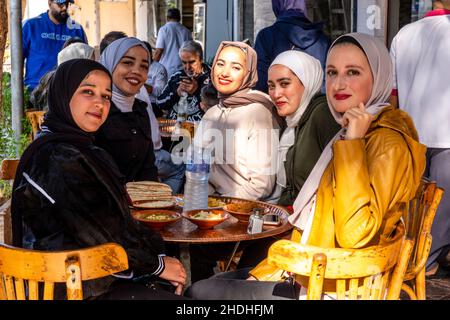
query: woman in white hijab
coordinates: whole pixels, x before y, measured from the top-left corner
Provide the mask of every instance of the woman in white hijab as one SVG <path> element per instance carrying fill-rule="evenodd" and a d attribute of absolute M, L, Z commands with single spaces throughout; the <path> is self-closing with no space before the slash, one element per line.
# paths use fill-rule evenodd
<path fill-rule="evenodd" d="M 273 199 L 283 206 L 292 206 L 294 201 L 312 169 L 319 158 L 321 153 L 332 137 L 336 134 L 340 127 L 333 118 L 328 107 L 325 95 L 319 93 L 323 80 L 323 71 L 319 60 L 305 53 L 293 50 L 289 50 L 278 55 L 271 65 L 268 72 L 268 92 L 277 109 L 278 114 L 286 119 L 287 127 L 280 140 L 278 151 L 278 158 L 277 187 Z"/>

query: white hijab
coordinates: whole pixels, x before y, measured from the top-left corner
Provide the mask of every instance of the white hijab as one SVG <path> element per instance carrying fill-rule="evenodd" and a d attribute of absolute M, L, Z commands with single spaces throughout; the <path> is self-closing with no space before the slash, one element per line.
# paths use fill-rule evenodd
<path fill-rule="evenodd" d="M 323 80 L 323 71 L 319 60 L 303 52 L 293 50 L 289 50 L 278 55 L 272 63 L 270 67 L 277 65 L 282 65 L 287 67 L 294 73 L 304 86 L 304 90 L 300 104 L 297 109 L 292 115 L 286 116 L 287 128 L 281 137 L 278 149 L 278 158 L 277 187 L 281 189 L 286 187 L 286 175 L 284 163 L 286 160 L 286 156 L 289 149 L 295 142 L 295 130 L 299 121 L 309 105 L 313 96 L 319 92 L 321 88 Z"/>
<path fill-rule="evenodd" d="M 362 48 L 369 62 L 373 77 L 373 86 L 370 98 L 366 105 L 366 112 L 375 115 L 379 114 L 389 103 L 387 103 L 391 93 L 393 81 L 393 68 L 389 53 L 385 45 L 380 41 L 372 36 L 360 33 L 351 33 L 339 37 L 330 47 L 329 51 L 343 38 L 353 38 Z M 300 242 L 305 243 L 308 239 L 315 213 L 315 202 L 316 194 L 320 181 L 325 170 L 333 156 L 332 149 L 333 144 L 341 135 L 345 133 L 345 129 L 341 129 L 328 144 L 323 151 L 318 161 L 305 182 L 294 203 L 294 212 L 289 218 L 290 223 L 304 231 Z M 335 111 L 327 97 L 330 110 L 338 124 L 342 124 L 342 114 Z"/>

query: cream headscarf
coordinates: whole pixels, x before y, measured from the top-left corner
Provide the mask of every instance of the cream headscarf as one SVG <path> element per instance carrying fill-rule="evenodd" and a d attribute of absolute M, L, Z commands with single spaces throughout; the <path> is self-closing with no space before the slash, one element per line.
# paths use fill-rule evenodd
<path fill-rule="evenodd" d="M 287 127 L 280 140 L 278 151 L 278 160 L 277 185 L 281 188 L 286 188 L 286 174 L 284 164 L 288 150 L 295 142 L 295 130 L 299 121 L 309 105 L 314 95 L 320 91 L 323 80 L 323 72 L 320 61 L 313 57 L 303 52 L 293 50 L 289 50 L 278 55 L 272 63 L 269 69 L 275 65 L 282 65 L 287 67 L 294 73 L 304 86 L 304 91 L 301 99 L 300 104 L 294 114 L 286 116 Z"/>
<path fill-rule="evenodd" d="M 337 42 L 341 42 L 345 38 L 350 38 L 358 43 L 363 50 L 369 62 L 373 77 L 373 86 L 370 98 L 366 105 L 366 112 L 375 115 L 381 112 L 385 107 L 389 105 L 387 102 L 391 93 L 393 81 L 393 68 L 389 53 L 385 45 L 380 41 L 372 36 L 359 33 L 350 33 L 340 37 L 334 42 L 330 48 L 330 52 Z M 341 129 L 325 148 L 322 154 L 299 193 L 294 203 L 294 213 L 288 218 L 291 224 L 305 231 L 302 237 L 302 243 L 306 242 L 309 235 L 309 229 L 311 226 L 315 210 L 314 201 L 316 192 L 323 174 L 325 170 L 332 158 L 332 145 L 345 131 L 345 129 Z M 342 125 L 342 114 L 335 111 L 327 97 L 331 112 L 338 123 Z"/>

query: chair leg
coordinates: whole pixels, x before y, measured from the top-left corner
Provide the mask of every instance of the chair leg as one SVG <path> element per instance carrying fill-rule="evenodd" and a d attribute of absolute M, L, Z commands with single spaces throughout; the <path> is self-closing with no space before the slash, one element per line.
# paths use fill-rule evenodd
<path fill-rule="evenodd" d="M 404 283 L 402 285 L 402 291 L 403 291 L 408 295 L 411 300 L 417 300 L 417 297 L 413 289 L 408 285 Z"/>
<path fill-rule="evenodd" d="M 425 275 L 425 268 L 422 268 L 416 276 L 415 283 L 415 288 L 418 301 L 419 300 L 426 300 L 426 294 Z"/>

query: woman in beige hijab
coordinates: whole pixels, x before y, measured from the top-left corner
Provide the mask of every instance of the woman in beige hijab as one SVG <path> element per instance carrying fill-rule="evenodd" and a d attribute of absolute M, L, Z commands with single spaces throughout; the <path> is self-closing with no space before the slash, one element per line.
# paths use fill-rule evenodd
<path fill-rule="evenodd" d="M 209 180 L 211 193 L 253 200 L 260 200 L 270 195 L 274 188 L 276 177 L 276 147 L 278 143 L 280 122 L 274 106 L 267 94 L 250 89 L 257 83 L 257 61 L 256 52 L 247 44 L 240 42 L 222 42 L 218 49 L 214 60 L 211 75 L 211 80 L 218 92 L 219 104 L 209 109 L 202 119 L 194 140 L 195 146 L 212 147 L 214 159 L 211 168 Z"/>
<path fill-rule="evenodd" d="M 219 104 L 210 108 L 204 115 L 194 138 L 195 147 L 211 148 L 213 158 L 209 178 L 210 193 L 253 200 L 263 199 L 271 194 L 274 189 L 276 180 L 276 153 L 279 135 L 278 115 L 268 95 L 251 89 L 256 83 L 257 79 L 256 65 L 257 61 L 256 52 L 247 44 L 240 42 L 222 42 L 217 51 L 213 64 L 211 75 L 211 80 L 218 92 Z M 213 270 L 217 260 L 229 258 L 234 244 L 215 244 L 211 245 L 191 246 L 191 276 L 192 282 L 207 278 L 214 274 Z M 240 249 L 245 248 L 238 267 L 253 267 L 265 257 L 269 246 L 275 239 L 267 239 L 242 242 Z"/>
<path fill-rule="evenodd" d="M 413 198 L 425 167 L 425 146 L 419 143 L 412 119 L 404 112 L 387 104 L 392 86 L 393 72 L 389 54 L 384 44 L 371 36 L 352 32 L 339 38 L 332 45 L 328 55 L 326 67 L 326 93 L 331 112 L 342 128 L 327 146 L 302 188 L 294 204 L 294 213 L 289 220 L 294 226 L 292 240 L 311 245 L 327 248 L 360 248 L 378 244 L 382 240 L 389 241 L 406 208 L 405 204 Z M 210 284 L 196 284 L 190 295 L 196 298 L 213 299 L 277 298 L 274 290 L 285 275 L 284 271 L 270 265 L 265 260 L 248 273 L 258 285 L 249 281 L 239 286 L 239 280 L 209 279 Z M 222 297 L 211 294 L 204 295 L 206 286 L 213 285 Z M 266 290 L 261 290 L 262 283 L 266 283 Z M 292 299 L 300 298 L 298 292 Z"/>

